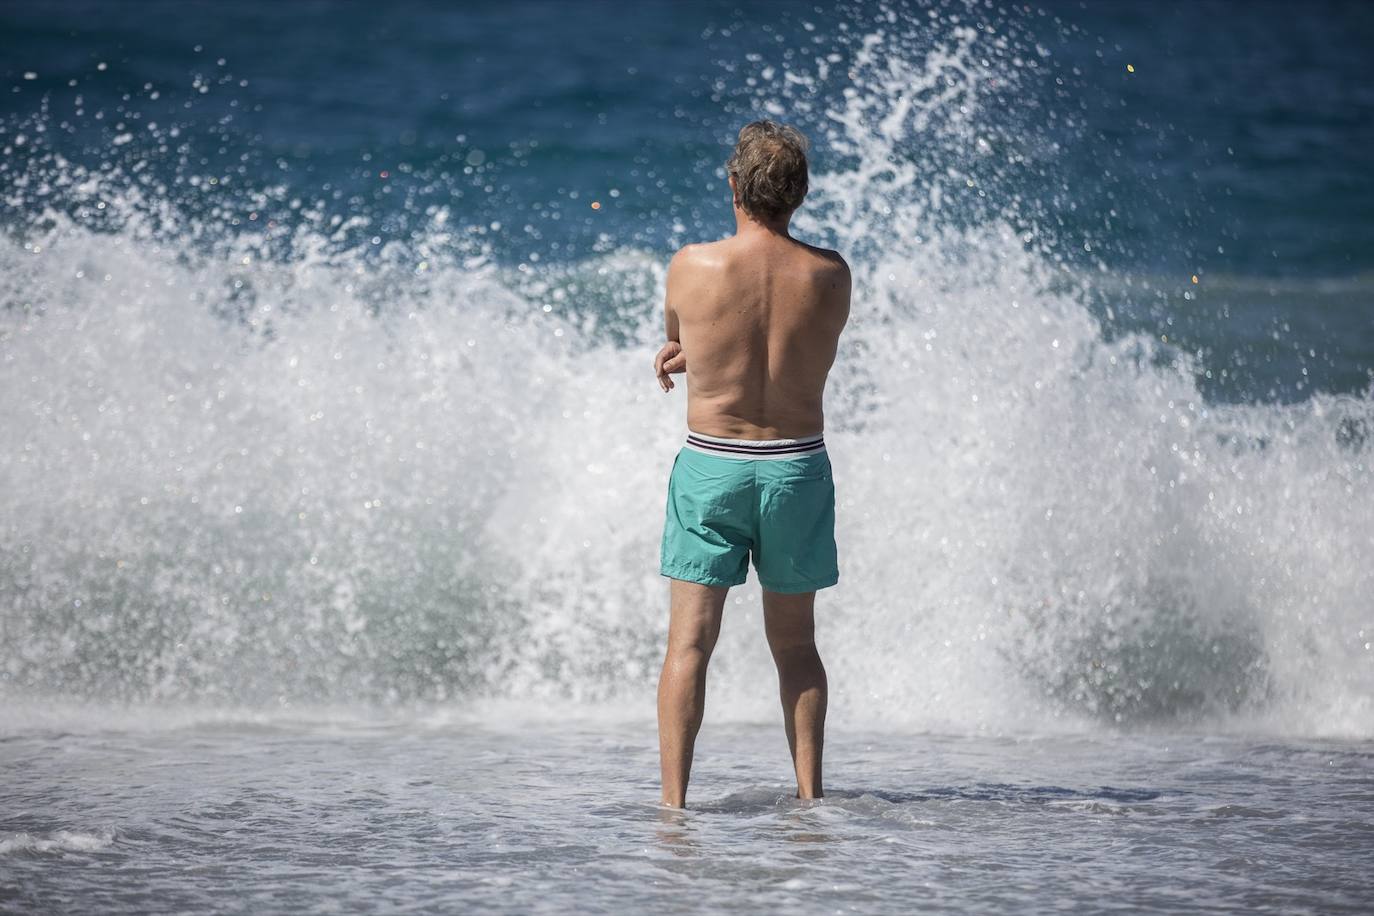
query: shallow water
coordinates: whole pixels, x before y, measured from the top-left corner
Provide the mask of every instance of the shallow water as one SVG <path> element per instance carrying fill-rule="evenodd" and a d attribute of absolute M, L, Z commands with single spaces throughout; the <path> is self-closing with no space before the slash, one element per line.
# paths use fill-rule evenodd
<path fill-rule="evenodd" d="M 650 719 L 546 721 L 497 711 L 477 716 L 443 713 L 372 719 L 191 717 L 154 727 L 131 725 L 16 728 L 0 744 L 6 805 L 0 820 L 0 902 L 16 909 L 47 912 L 302 911 L 684 912 L 714 909 L 813 912 L 1237 911 L 1366 912 L 1374 847 L 1374 744 L 1364 742 L 1167 733 L 969 736 L 832 730 L 828 751 L 829 795 L 815 803 L 792 799 L 782 730 L 772 723 L 706 722 L 687 813 L 658 809 L 655 733 Z"/>

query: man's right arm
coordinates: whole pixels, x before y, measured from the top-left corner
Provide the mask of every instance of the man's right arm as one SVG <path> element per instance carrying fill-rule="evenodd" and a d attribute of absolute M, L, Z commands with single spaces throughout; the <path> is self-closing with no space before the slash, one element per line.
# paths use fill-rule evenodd
<path fill-rule="evenodd" d="M 841 327 L 847 323 L 850 312 L 852 289 L 852 274 L 846 261 L 837 252 L 833 254 L 837 262 L 836 277 L 834 283 L 837 304 L 841 315 L 840 320 Z"/>
<path fill-rule="evenodd" d="M 661 388 L 667 393 L 675 387 L 669 375 L 684 372 L 686 368 L 686 359 L 681 350 L 679 320 L 674 304 L 678 292 L 682 284 L 683 264 L 688 249 L 684 248 L 676 253 L 670 262 L 665 282 L 665 335 L 667 341 L 655 357 L 655 373 Z"/>

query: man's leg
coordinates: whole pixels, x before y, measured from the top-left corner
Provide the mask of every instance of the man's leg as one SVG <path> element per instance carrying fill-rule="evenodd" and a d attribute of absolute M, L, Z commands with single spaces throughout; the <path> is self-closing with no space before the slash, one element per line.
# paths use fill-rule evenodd
<path fill-rule="evenodd" d="M 768 641 L 778 672 L 780 693 L 787 736 L 795 767 L 799 798 L 809 799 L 822 797 L 822 758 L 827 697 L 826 674 L 814 642 L 814 593 L 784 594 L 763 590 L 765 627 Z"/>
<path fill-rule="evenodd" d="M 718 636 L 728 588 L 714 587 L 673 579 L 671 583 L 671 611 L 667 650 L 658 688 L 658 709 L 663 805 L 684 807 L 695 741 L 704 713 L 707 666 Z"/>

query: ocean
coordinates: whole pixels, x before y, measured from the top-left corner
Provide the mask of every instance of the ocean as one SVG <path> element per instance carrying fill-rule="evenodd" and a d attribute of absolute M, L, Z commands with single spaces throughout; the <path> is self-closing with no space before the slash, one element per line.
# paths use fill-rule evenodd
<path fill-rule="evenodd" d="M 1374 8 L 1356 2 L 1132 4 L 593 2 L 195 3 L 77 1 L 0 5 L 0 910 L 21 912 L 394 911 L 1366 911 L 1374 849 L 1374 171 Z M 831 679 L 825 801 L 793 796 L 755 582 L 730 596 L 686 814 L 658 810 L 653 690 L 666 629 L 666 585 L 656 572 L 667 471 L 685 429 L 682 391 L 664 396 L 653 381 L 666 263 L 677 246 L 733 231 L 723 166 L 738 127 L 759 115 L 794 122 L 812 138 L 812 189 L 793 232 L 846 255 L 854 271 L 854 309 L 827 392 L 827 442 L 837 481 L 841 584 L 818 598 L 818 639 Z"/>

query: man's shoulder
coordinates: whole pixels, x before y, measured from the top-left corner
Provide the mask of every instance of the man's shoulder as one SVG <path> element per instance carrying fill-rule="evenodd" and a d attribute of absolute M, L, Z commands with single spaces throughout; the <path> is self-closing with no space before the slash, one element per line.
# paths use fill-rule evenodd
<path fill-rule="evenodd" d="M 838 251 L 808 245 L 809 250 L 808 254 L 812 267 L 811 277 L 816 288 L 824 293 L 823 298 L 827 305 L 841 306 L 840 310 L 836 313 L 847 317 L 850 297 L 852 293 L 852 278 L 849 266 Z"/>
<path fill-rule="evenodd" d="M 676 252 L 670 262 L 670 267 L 684 267 L 703 266 L 718 262 L 725 252 L 721 246 L 725 240 L 711 242 L 698 242 L 685 245 Z"/>
<path fill-rule="evenodd" d="M 818 269 L 840 275 L 848 276 L 850 271 L 849 265 L 838 251 L 803 243 L 816 262 Z"/>

